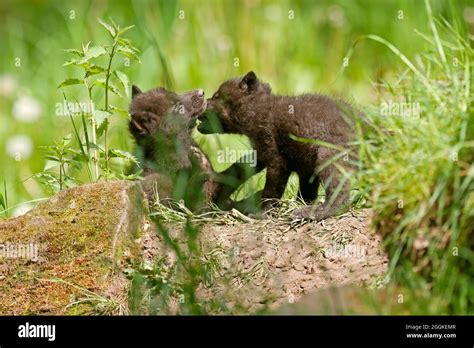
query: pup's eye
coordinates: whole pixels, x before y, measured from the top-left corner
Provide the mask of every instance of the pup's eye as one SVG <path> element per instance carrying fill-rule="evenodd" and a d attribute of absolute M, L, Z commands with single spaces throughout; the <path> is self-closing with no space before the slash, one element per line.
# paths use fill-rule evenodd
<path fill-rule="evenodd" d="M 214 95 L 212 96 L 212 100 L 213 98 L 214 100 L 219 98 L 220 97 L 218 92 L 214 93 Z"/>

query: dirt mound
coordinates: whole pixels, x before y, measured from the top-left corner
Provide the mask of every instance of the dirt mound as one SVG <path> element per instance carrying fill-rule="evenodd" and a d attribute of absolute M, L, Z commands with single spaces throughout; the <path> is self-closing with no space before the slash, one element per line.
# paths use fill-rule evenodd
<path fill-rule="evenodd" d="M 382 249 L 380 238 L 370 230 L 370 210 L 353 211 L 321 222 L 297 223 L 287 220 L 289 213 L 262 220 L 253 220 L 237 212 L 210 212 L 198 217 L 189 225 L 183 223 L 190 214 L 175 223 L 164 223 L 161 230 L 147 218 L 147 209 L 139 183 L 120 181 L 82 186 L 63 191 L 21 217 L 0 221 L 0 314 L 127 314 L 136 307 L 128 299 L 139 302 L 140 314 L 154 313 L 167 314 L 185 313 L 183 304 L 193 301 L 203 308 L 207 306 L 205 313 L 252 313 L 279 308 L 282 304 L 290 304 L 316 289 L 344 286 L 360 285 L 374 287 L 384 282 L 388 261 Z M 125 273 L 132 276 L 145 270 L 154 285 L 149 293 L 137 298 Z M 197 266 L 200 275 L 193 284 L 195 296 L 190 300 L 184 290 L 189 279 L 189 270 Z M 167 297 L 158 307 L 152 302 L 156 296 Z M 180 256 L 177 247 L 183 251 Z"/>
<path fill-rule="evenodd" d="M 201 285 L 197 291 L 200 301 L 219 298 L 231 311 L 233 307 L 246 308 L 251 312 L 267 309 L 274 309 L 285 303 L 293 303 L 303 295 L 315 289 L 347 285 L 361 285 L 374 287 L 383 282 L 387 270 L 388 260 L 382 248 L 380 238 L 370 230 L 370 210 L 351 211 L 341 216 L 323 221 L 296 225 L 275 219 L 259 220 L 228 225 L 204 224 L 198 238 L 201 249 L 201 259 L 203 266 L 210 270 L 209 283 Z M 176 255 L 162 239 L 148 236 L 147 251 L 149 260 L 156 259 L 158 255 L 167 255 L 167 267 L 171 267 L 176 261 Z M 168 224 L 167 228 L 170 235 L 182 245 L 185 245 L 185 233 L 182 224 Z M 167 312 L 174 313 L 179 312 L 177 298 Z"/>

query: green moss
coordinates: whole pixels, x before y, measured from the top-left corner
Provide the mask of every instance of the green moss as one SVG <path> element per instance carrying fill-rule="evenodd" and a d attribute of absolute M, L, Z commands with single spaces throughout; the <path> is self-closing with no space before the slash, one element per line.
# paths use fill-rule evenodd
<path fill-rule="evenodd" d="M 61 192 L 49 200 L 39 205 L 32 211 L 21 217 L 0 222 L 0 244 L 12 243 L 45 245 L 47 249 L 39 250 L 40 262 L 34 262 L 22 259 L 6 259 L 7 269 L 4 280 L 0 282 L 0 314 L 30 314 L 39 313 L 62 314 L 85 314 L 93 312 L 94 300 L 65 308 L 72 300 L 84 297 L 81 289 L 101 295 L 110 286 L 109 282 L 121 274 L 120 267 L 126 264 L 125 255 L 130 255 L 130 259 L 138 258 L 141 252 L 134 240 L 139 237 L 142 230 L 144 209 L 143 204 L 143 194 L 138 183 L 116 181 L 83 186 Z M 58 279 L 64 283 L 53 281 Z"/>

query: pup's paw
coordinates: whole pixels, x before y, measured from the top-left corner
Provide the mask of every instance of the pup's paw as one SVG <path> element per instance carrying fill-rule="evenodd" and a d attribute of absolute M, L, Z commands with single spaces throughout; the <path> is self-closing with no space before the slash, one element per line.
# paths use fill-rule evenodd
<path fill-rule="evenodd" d="M 261 213 L 250 213 L 252 214 L 248 214 L 248 217 L 255 220 L 260 220 L 264 219 L 264 215 Z"/>
<path fill-rule="evenodd" d="M 296 219 L 301 220 L 301 219 L 314 221 L 318 221 L 323 220 L 331 216 L 328 211 L 329 210 L 325 209 L 324 205 L 321 205 L 317 206 L 309 206 L 294 210 L 292 214 L 293 218 Z"/>
<path fill-rule="evenodd" d="M 266 219 L 270 217 L 270 215 L 268 211 L 260 211 L 262 212 L 248 214 L 247 216 L 252 219 L 257 220 L 262 220 Z"/>
<path fill-rule="evenodd" d="M 309 215 L 310 216 L 313 209 L 312 207 L 303 207 L 305 208 L 300 208 L 293 211 L 292 215 L 293 219 L 297 220 L 308 219 L 309 219 Z"/>
<path fill-rule="evenodd" d="M 201 169 L 202 170 L 206 172 L 212 172 L 212 168 L 210 162 L 204 153 L 198 148 L 194 146 L 190 146 L 190 157 L 196 159 Z"/>

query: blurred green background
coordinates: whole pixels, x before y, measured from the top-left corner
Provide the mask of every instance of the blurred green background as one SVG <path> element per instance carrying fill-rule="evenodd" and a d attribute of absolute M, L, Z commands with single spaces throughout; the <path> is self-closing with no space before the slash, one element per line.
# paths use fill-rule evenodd
<path fill-rule="evenodd" d="M 319 92 L 338 95 L 361 105 L 377 103 L 378 82 L 395 79 L 404 69 L 398 58 L 385 47 L 373 41 L 362 41 L 355 47 L 349 60 L 344 63 L 355 40 L 363 34 L 377 34 L 393 43 L 405 54 L 412 56 L 427 49 L 426 43 L 415 31 L 425 32 L 429 30 L 423 1 L 410 0 L 388 1 L 361 0 L 305 1 L 235 1 L 231 0 L 183 1 L 1 1 L 0 6 L 0 51 L 2 55 L 0 69 L 0 187 L 6 184 L 11 213 L 15 215 L 30 207 L 32 203 L 20 204 L 49 195 L 45 188 L 29 177 L 43 170 L 46 164 L 41 146 L 50 145 L 72 130 L 70 119 L 56 115 L 57 103 L 62 103 L 63 98 L 56 86 L 67 77 L 80 77 L 80 71 L 62 64 L 70 58 L 63 48 L 79 48 L 82 42 L 99 45 L 111 42 L 107 33 L 98 23 L 96 18 L 112 19 L 121 26 L 136 25 L 125 35 L 141 50 L 140 57 L 142 64 L 117 58 L 114 64 L 144 90 L 162 85 L 180 92 L 202 87 L 209 97 L 224 79 L 253 70 L 272 85 L 274 92 L 284 94 Z M 474 2 L 465 0 L 453 1 L 431 1 L 434 15 L 449 18 L 454 7 L 471 28 L 474 24 Z M 127 117 L 114 115 L 110 131 L 112 146 L 133 152 L 134 144 L 128 133 Z M 87 100 L 83 88 L 71 86 L 66 91 L 70 97 Z M 112 96 L 112 104 L 128 109 L 129 98 Z M 100 91 L 93 97 L 97 104 L 102 104 Z"/>

